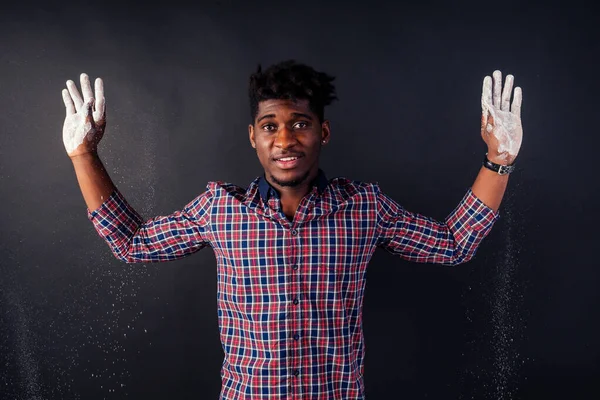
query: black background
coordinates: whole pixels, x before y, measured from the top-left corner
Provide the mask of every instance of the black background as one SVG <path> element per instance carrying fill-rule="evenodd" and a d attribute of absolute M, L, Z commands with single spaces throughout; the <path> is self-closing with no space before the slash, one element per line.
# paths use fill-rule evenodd
<path fill-rule="evenodd" d="M 167 264 L 126 265 L 114 259 L 92 227 L 61 137 L 64 109 L 60 92 L 68 78 L 77 81 L 81 71 L 105 79 L 108 125 L 99 153 L 116 185 L 143 217 L 169 214 L 200 194 L 209 180 L 225 180 L 244 187 L 263 171 L 247 138 L 249 111 L 246 95 L 248 75 L 258 66 L 293 58 L 335 75 L 340 100 L 325 112 L 332 125 L 332 137 L 320 160 L 327 175 L 374 182 L 407 209 L 442 220 L 456 205 L 477 174 L 485 148 L 479 134 L 481 83 L 495 69 L 515 75 L 515 84 L 523 87 L 523 145 L 500 212 L 502 216 L 471 262 L 454 268 L 409 263 L 378 250 L 369 267 L 364 313 L 366 394 L 369 399 L 587 399 L 600 397 L 600 327 L 598 323 L 598 166 L 598 19 L 590 5 L 573 3 L 465 2 L 250 2 L 212 1 L 190 5 L 87 2 L 83 5 L 20 3 L 1 7 L 0 28 L 0 399 L 217 399 L 222 358 L 217 326 L 215 258 L 210 250 Z"/>

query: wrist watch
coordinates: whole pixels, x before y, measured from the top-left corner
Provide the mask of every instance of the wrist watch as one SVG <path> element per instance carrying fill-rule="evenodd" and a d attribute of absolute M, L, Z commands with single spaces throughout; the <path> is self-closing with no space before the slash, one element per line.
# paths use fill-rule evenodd
<path fill-rule="evenodd" d="M 502 165 L 491 162 L 487 157 L 487 152 L 484 157 L 483 164 L 483 166 L 493 171 L 498 173 L 500 175 L 506 175 L 511 173 L 514 171 L 515 167 L 514 163 L 510 165 Z"/>

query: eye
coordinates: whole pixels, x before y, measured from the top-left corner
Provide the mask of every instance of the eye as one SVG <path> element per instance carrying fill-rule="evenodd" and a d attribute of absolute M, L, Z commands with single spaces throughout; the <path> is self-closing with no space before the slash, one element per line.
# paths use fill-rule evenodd
<path fill-rule="evenodd" d="M 300 121 L 293 125 L 293 126 L 299 129 L 304 129 L 309 127 L 309 124 L 307 122 L 303 121 Z"/>
<path fill-rule="evenodd" d="M 267 124 L 262 127 L 262 129 L 265 131 L 270 131 L 268 132 L 275 130 L 276 128 L 277 127 L 273 124 Z"/>

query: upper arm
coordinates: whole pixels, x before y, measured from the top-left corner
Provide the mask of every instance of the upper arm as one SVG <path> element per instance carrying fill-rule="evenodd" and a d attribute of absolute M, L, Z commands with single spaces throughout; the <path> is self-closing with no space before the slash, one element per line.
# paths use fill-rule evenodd
<path fill-rule="evenodd" d="M 138 214 L 127 202 L 120 192 L 115 190 L 109 199 L 97 210 L 88 214 L 100 236 L 104 238 L 117 258 L 129 263 L 167 261 L 183 257 L 193 253 L 205 247 L 210 244 L 210 238 L 211 208 L 214 196 L 212 191 L 208 190 L 198 196 L 183 208 L 168 215 L 155 217 L 145 221 Z"/>
<path fill-rule="evenodd" d="M 381 192 L 377 186 L 377 245 L 390 252 L 399 255 L 406 259 L 414 261 L 453 265 L 469 261 L 475 254 L 480 243 L 489 233 L 495 222 L 499 218 L 499 214 L 487 206 L 469 189 L 455 209 L 441 222 L 425 216 L 407 211 L 393 200 Z"/>
<path fill-rule="evenodd" d="M 435 219 L 405 210 L 402 206 L 385 194 L 377 186 L 377 246 L 393 254 L 398 255 L 405 259 L 417 262 L 424 262 L 450 264 L 455 263 L 455 242 L 453 236 L 446 223 L 437 221 Z"/>

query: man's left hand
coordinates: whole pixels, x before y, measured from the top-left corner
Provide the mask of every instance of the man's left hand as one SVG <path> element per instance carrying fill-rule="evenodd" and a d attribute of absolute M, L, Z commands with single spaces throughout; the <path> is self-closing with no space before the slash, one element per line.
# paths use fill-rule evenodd
<path fill-rule="evenodd" d="M 509 165 L 513 163 L 521 146 L 523 132 L 521 118 L 522 91 L 520 87 L 515 87 L 512 105 L 510 103 L 514 79 L 513 75 L 507 75 L 503 89 L 502 86 L 502 73 L 496 69 L 493 74 L 493 82 L 490 76 L 484 77 L 481 103 L 482 105 L 481 135 L 488 147 L 488 159 L 496 164 Z"/>

